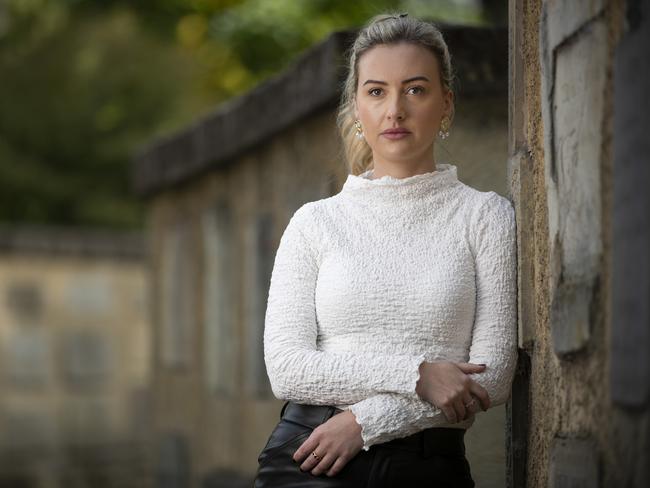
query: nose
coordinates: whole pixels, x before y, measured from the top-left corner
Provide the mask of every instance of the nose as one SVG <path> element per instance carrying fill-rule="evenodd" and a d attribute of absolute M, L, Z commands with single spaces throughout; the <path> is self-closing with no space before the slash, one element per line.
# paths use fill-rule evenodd
<path fill-rule="evenodd" d="M 395 95 L 389 103 L 387 114 L 387 118 L 390 120 L 403 120 L 405 116 L 404 108 L 402 102 L 402 98 L 400 94 Z"/>

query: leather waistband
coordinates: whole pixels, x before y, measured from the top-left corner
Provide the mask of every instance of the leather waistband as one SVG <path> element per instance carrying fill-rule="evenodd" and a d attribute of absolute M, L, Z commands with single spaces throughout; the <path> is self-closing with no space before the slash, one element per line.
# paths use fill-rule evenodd
<path fill-rule="evenodd" d="M 398 438 L 377 445 L 387 448 L 404 450 L 422 453 L 426 457 L 432 454 L 449 455 L 465 455 L 464 437 L 466 429 L 460 428 L 432 427 L 402 438 Z M 342 410 L 333 406 L 321 405 L 308 405 L 287 401 L 282 408 L 280 418 L 313 429 L 325 422 L 333 416 L 342 412 Z"/>
<path fill-rule="evenodd" d="M 280 416 L 281 418 L 309 428 L 313 429 L 325 422 L 334 415 L 344 411 L 333 406 L 321 405 L 308 405 L 287 401 L 283 407 Z"/>

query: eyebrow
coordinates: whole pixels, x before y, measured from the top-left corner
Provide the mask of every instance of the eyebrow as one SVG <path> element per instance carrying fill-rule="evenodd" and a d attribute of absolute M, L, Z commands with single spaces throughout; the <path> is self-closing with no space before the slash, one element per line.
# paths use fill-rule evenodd
<path fill-rule="evenodd" d="M 402 81 L 402 85 L 413 81 L 431 81 L 425 76 L 416 76 Z M 384 81 L 374 80 L 369 79 L 364 82 L 363 85 L 364 86 L 369 83 L 373 83 L 383 85 L 387 85 L 388 83 Z"/>

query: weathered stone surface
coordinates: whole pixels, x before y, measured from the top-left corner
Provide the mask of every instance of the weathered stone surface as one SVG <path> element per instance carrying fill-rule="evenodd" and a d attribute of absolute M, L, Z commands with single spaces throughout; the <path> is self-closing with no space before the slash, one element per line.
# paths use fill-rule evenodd
<path fill-rule="evenodd" d="M 543 99 L 542 103 L 545 137 L 546 180 L 548 191 L 548 222 L 551 253 L 550 266 L 551 321 L 554 350 L 560 356 L 580 350 L 589 340 L 591 332 L 590 310 L 592 298 L 598 286 L 602 250 L 601 225 L 601 178 L 603 97 L 606 81 L 607 49 L 607 28 L 603 20 L 594 20 L 550 53 L 551 47 L 542 40 L 543 61 L 542 70 Z M 550 26 L 550 15 L 547 20 Z"/>
<path fill-rule="evenodd" d="M 536 314 L 535 307 L 535 230 L 534 201 L 529 196 L 533 194 L 532 181 L 532 162 L 527 152 L 520 151 L 508 159 L 510 180 L 515 203 L 517 225 L 518 259 L 518 344 L 520 349 L 531 348 L 535 337 Z"/>
<path fill-rule="evenodd" d="M 551 454 L 549 470 L 549 488 L 590 488 L 600 486 L 598 482 L 598 456 L 594 442 L 589 439 L 568 439 L 556 437 L 553 441 L 551 448 Z"/>
<path fill-rule="evenodd" d="M 548 39 L 549 43 L 548 48 L 552 50 L 576 32 L 602 11 L 605 5 L 605 0 L 546 0 Z"/>

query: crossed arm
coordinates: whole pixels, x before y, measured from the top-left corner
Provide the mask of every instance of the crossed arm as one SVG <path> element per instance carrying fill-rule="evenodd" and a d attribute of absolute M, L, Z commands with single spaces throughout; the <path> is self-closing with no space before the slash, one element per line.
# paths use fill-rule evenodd
<path fill-rule="evenodd" d="M 442 410 L 421 399 L 414 391 L 419 376 L 419 366 L 425 359 L 424 355 L 402 355 L 320 351 L 316 349 L 317 330 L 314 303 L 314 293 L 318 270 L 318 252 L 303 232 L 310 219 L 308 206 L 302 206 L 293 216 L 283 234 L 276 256 L 269 292 L 264 331 L 264 351 L 267 370 L 274 395 L 280 399 L 311 404 L 353 404 L 349 407 L 362 429 L 363 449 L 368 450 L 372 445 L 408 435 L 427 428 L 449 424 Z M 509 396 L 517 356 L 516 343 L 516 238 L 514 211 L 509 201 L 495 193 L 483 203 L 471 220 L 469 242 L 475 259 L 476 281 L 476 311 L 468 362 L 487 364 L 486 371 L 472 375 L 472 379 L 488 390 L 492 406 L 505 402 Z"/>

